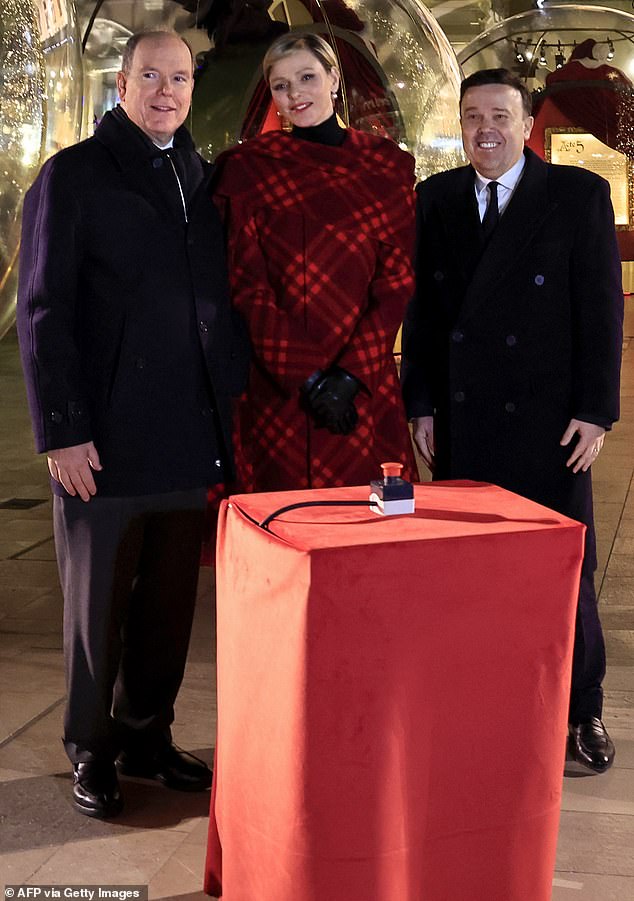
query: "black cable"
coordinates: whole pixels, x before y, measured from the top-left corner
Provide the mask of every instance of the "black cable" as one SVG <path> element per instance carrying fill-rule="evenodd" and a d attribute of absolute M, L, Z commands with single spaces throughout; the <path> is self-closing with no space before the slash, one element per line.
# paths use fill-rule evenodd
<path fill-rule="evenodd" d="M 379 507 L 378 503 L 370 500 L 366 501 L 343 500 L 341 501 L 322 501 L 304 502 L 293 504 L 280 508 L 272 513 L 259 523 L 259 527 L 269 531 L 268 527 L 270 522 L 282 514 L 298 508 L 322 506 L 361 506 L 365 507 L 372 506 Z"/>
<path fill-rule="evenodd" d="M 85 31 L 82 42 L 82 53 L 85 52 L 86 47 L 88 39 L 92 30 L 93 25 L 96 18 L 105 0 L 99 0 L 96 3 L 87 25 Z"/>

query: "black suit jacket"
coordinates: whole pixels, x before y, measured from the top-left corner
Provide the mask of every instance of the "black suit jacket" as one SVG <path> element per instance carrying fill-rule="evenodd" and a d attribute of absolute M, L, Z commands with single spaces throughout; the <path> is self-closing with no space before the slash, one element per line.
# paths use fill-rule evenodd
<path fill-rule="evenodd" d="M 435 414 L 436 478 L 468 478 L 496 483 L 590 524 L 592 520 L 590 473 L 574 475 L 564 464 L 572 448 L 558 445 L 571 417 L 610 427 L 619 416 L 619 384 L 623 307 L 621 271 L 608 184 L 602 178 L 578 168 L 549 165 L 527 149 L 524 173 L 486 249 L 483 245 L 474 188 L 474 170 L 469 166 L 435 175 L 418 186 L 417 286 L 407 314 L 403 337 L 403 390 L 409 417 Z"/>
<path fill-rule="evenodd" d="M 231 311 L 225 264 L 223 230 L 208 189 L 212 168 L 195 153 L 189 133 L 182 127 L 175 136 L 176 161 L 186 199 L 188 223 L 171 163 L 119 109 L 106 114 L 92 138 L 59 153 L 45 163 L 24 203 L 17 323 L 37 450 L 44 451 L 94 440 L 104 469 L 94 475 L 100 495 L 147 494 L 209 485 L 231 475 L 231 396 L 245 387 L 247 349 Z"/>

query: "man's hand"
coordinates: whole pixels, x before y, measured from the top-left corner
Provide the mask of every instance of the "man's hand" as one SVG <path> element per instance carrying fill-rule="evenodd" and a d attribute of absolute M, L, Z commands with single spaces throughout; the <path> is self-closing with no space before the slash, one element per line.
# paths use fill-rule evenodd
<path fill-rule="evenodd" d="M 567 446 L 577 433 L 579 437 L 573 452 L 566 464 L 569 467 L 573 466 L 573 472 L 586 471 L 595 461 L 603 445 L 605 429 L 594 424 L 572 418 L 560 442 L 561 446 Z"/>
<path fill-rule="evenodd" d="M 412 419 L 413 427 L 413 433 L 414 439 L 424 462 L 429 469 L 433 471 L 434 465 L 434 425 L 433 416 L 423 416 Z"/>
<path fill-rule="evenodd" d="M 74 496 L 78 494 L 84 502 L 88 502 L 96 493 L 96 487 L 91 470 L 100 471 L 102 468 L 98 453 L 92 441 L 84 444 L 49 451 L 47 458 L 49 471 L 53 479 L 60 483 L 70 496 Z"/>

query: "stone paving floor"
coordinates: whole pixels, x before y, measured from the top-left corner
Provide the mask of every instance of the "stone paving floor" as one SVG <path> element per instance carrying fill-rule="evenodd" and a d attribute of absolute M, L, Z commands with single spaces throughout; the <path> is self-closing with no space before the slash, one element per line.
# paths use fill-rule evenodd
<path fill-rule="evenodd" d="M 149 898 L 194 901 L 207 897 L 201 891 L 207 824 L 208 796 L 179 794 L 143 782 L 125 781 L 125 811 L 116 821 L 102 822 L 82 817 L 71 808 L 69 767 L 60 741 L 64 686 L 61 646 L 62 603 L 54 561 L 49 494 L 44 462 L 34 454 L 14 331 L 0 342 L 0 763 L 0 891 L 5 884 L 56 885 L 149 885 Z M 553 901 L 630 901 L 634 896 L 634 443 L 634 299 L 628 298 L 624 355 L 622 420 L 609 437 L 594 470 L 600 564 L 597 580 L 608 651 L 605 720 L 618 746 L 614 768 L 603 776 L 583 775 L 568 764 L 566 771 Z M 213 643 L 213 574 L 202 568 L 195 625 L 185 680 L 178 700 L 174 733 L 178 744 L 212 761 L 216 718 Z"/>

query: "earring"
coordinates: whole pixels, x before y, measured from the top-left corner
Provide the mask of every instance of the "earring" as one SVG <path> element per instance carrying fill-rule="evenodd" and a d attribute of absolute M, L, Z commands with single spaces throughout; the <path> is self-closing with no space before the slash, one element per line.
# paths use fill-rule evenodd
<path fill-rule="evenodd" d="M 276 114 L 280 120 L 280 129 L 283 131 L 288 132 L 292 131 L 292 123 L 287 119 L 283 115 L 279 110 L 276 110 Z"/>
<path fill-rule="evenodd" d="M 331 92 L 331 96 L 333 103 L 336 102 L 338 96 L 336 91 L 332 91 L 334 92 Z"/>

